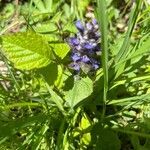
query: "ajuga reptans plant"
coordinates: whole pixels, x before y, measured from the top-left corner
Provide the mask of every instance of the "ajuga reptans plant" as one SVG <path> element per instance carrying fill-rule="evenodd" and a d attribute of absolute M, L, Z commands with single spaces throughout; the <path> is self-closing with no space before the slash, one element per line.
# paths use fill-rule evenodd
<path fill-rule="evenodd" d="M 83 23 L 79 20 L 75 22 L 76 27 L 78 30 L 77 34 L 69 39 L 69 44 L 71 47 L 72 52 L 71 53 L 71 57 L 72 63 L 69 65 L 70 67 L 71 68 L 77 72 L 81 72 L 82 71 L 86 73 L 90 72 L 88 71 L 93 71 L 97 70 L 100 66 L 100 61 L 98 56 L 100 53 L 100 38 L 99 27 L 97 22 L 96 19 L 91 19 L 90 21 Z"/>

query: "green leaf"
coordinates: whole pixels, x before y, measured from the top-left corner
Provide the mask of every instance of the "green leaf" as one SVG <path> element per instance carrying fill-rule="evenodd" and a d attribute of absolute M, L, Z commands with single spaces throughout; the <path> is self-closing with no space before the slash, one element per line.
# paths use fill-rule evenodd
<path fill-rule="evenodd" d="M 81 130 L 84 130 L 90 127 L 91 125 L 91 121 L 87 115 L 85 113 L 84 116 L 81 118 L 80 127 Z M 82 144 L 89 145 L 91 141 L 91 134 L 90 133 L 86 133 L 82 135 L 81 140 L 80 140 Z"/>
<path fill-rule="evenodd" d="M 98 124 L 93 128 L 92 133 L 92 138 L 93 142 L 92 140 L 93 145 L 97 146 L 95 148 L 95 150 L 120 150 L 121 146 L 120 140 L 119 139 L 117 135 L 114 131 L 110 130 L 111 129 L 104 128 L 99 124 Z"/>
<path fill-rule="evenodd" d="M 52 12 L 53 2 L 53 0 L 44 0 L 45 7 L 48 12 Z"/>
<path fill-rule="evenodd" d="M 68 103 L 71 108 L 72 108 L 78 104 L 80 102 L 89 96 L 90 96 L 93 91 L 93 84 L 91 79 L 87 77 L 85 78 L 81 78 L 80 80 L 76 80 L 74 83 L 74 86 L 70 91 L 66 92 L 65 99 L 67 103 Z"/>
<path fill-rule="evenodd" d="M 56 80 L 57 80 L 58 72 L 58 67 L 56 63 L 53 63 L 49 64 L 49 65 L 38 70 L 38 74 L 41 74 L 46 82 L 50 85 L 53 85 Z"/>
<path fill-rule="evenodd" d="M 130 97 L 121 99 L 116 99 L 115 101 L 115 99 L 110 101 L 108 104 L 110 105 L 114 104 L 112 105 L 117 105 L 124 106 L 131 105 L 129 106 L 134 105 L 135 106 L 136 105 L 140 105 L 144 102 L 145 102 L 149 103 L 150 95 L 150 93 L 146 93 L 148 94 L 142 94 L 144 95 Z"/>
<path fill-rule="evenodd" d="M 62 59 L 66 56 L 70 49 L 69 45 L 65 43 L 54 43 L 56 44 L 50 43 L 50 45 L 53 49 L 53 50 L 57 56 L 61 58 Z"/>
<path fill-rule="evenodd" d="M 51 96 L 50 100 L 54 102 L 61 111 L 64 115 L 65 113 L 65 111 L 63 107 L 63 99 L 54 91 L 52 89 L 47 83 L 46 86 Z"/>
<path fill-rule="evenodd" d="M 39 33 L 49 33 L 54 32 L 58 30 L 56 24 L 49 21 L 46 22 L 37 24 L 34 28 L 35 31 Z"/>
<path fill-rule="evenodd" d="M 74 22 L 66 22 L 68 23 L 64 24 L 63 28 L 63 32 L 66 32 L 77 33 L 78 30 L 77 29 L 74 24 Z"/>
<path fill-rule="evenodd" d="M 87 7 L 89 4 L 90 0 L 85 0 L 83 1 L 78 1 L 78 6 L 80 7 L 80 11 L 85 11 Z"/>
<path fill-rule="evenodd" d="M 4 52 L 8 57 L 14 64 L 16 68 L 20 69 L 24 69 L 28 70 L 32 69 L 39 68 L 46 66 L 50 63 L 53 58 L 53 54 L 52 51 L 49 46 L 47 41 L 40 35 L 33 32 L 25 32 L 21 33 L 18 33 L 2 36 L 2 44 Z"/>
<path fill-rule="evenodd" d="M 43 1 L 41 0 L 33 0 L 33 1 L 35 5 L 39 10 L 44 12 L 45 11 L 45 7 Z"/>

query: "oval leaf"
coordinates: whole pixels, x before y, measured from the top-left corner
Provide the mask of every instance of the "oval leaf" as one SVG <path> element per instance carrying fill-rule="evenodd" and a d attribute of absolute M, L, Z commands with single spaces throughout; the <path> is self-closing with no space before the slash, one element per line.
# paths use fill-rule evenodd
<path fill-rule="evenodd" d="M 87 77 L 86 78 L 82 78 L 79 80 L 75 81 L 74 86 L 70 91 L 66 92 L 65 97 L 66 102 L 68 103 L 71 108 L 75 107 L 77 104 L 89 96 L 90 96 L 93 91 L 93 84 L 91 79 Z"/>

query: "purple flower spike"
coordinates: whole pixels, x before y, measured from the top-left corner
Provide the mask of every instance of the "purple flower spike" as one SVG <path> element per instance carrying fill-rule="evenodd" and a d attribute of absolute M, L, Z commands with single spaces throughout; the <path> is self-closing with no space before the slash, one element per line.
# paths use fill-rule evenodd
<path fill-rule="evenodd" d="M 69 40 L 69 42 L 72 46 L 76 46 L 79 45 L 79 40 L 77 38 L 73 37 L 72 36 Z"/>
<path fill-rule="evenodd" d="M 70 38 L 69 42 L 69 46 L 70 44 L 72 50 L 71 61 L 72 61 L 69 66 L 70 66 L 70 68 L 74 70 L 78 73 L 81 71 L 82 71 L 85 73 L 87 73 L 91 71 L 96 71 L 100 66 L 100 64 L 98 60 L 97 61 L 97 56 L 100 55 L 100 50 L 101 52 L 100 45 L 100 38 L 99 27 L 97 22 L 96 19 L 93 19 L 88 22 L 83 23 L 79 20 L 75 23 L 76 27 L 78 30 L 78 31 L 74 37 Z"/>
<path fill-rule="evenodd" d="M 90 60 L 88 56 L 87 55 L 83 55 L 85 56 L 82 56 L 82 62 L 86 63 L 89 62 L 90 62 Z"/>
<path fill-rule="evenodd" d="M 80 53 L 74 53 L 71 57 L 74 62 L 75 60 L 75 62 L 81 59 L 81 57 Z"/>
<path fill-rule="evenodd" d="M 79 20 L 78 20 L 75 25 L 76 25 L 77 29 L 80 31 L 84 31 L 84 27 L 81 21 Z"/>

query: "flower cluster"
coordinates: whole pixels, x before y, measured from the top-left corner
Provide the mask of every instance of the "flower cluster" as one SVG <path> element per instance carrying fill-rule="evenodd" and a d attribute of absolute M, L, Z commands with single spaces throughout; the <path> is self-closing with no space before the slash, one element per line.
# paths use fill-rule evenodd
<path fill-rule="evenodd" d="M 97 22 L 96 19 L 94 19 L 89 22 L 86 22 L 84 25 L 81 21 L 77 21 L 76 24 L 76 28 L 78 29 L 78 33 L 73 37 L 72 36 L 69 40 L 69 45 L 71 46 L 72 50 L 71 58 L 73 62 L 70 65 L 71 68 L 77 71 L 79 71 L 81 70 L 85 72 L 88 72 L 92 70 L 96 70 L 99 68 L 100 64 L 97 58 L 96 58 L 98 53 L 100 50 L 100 34 L 98 30 L 99 27 Z"/>

